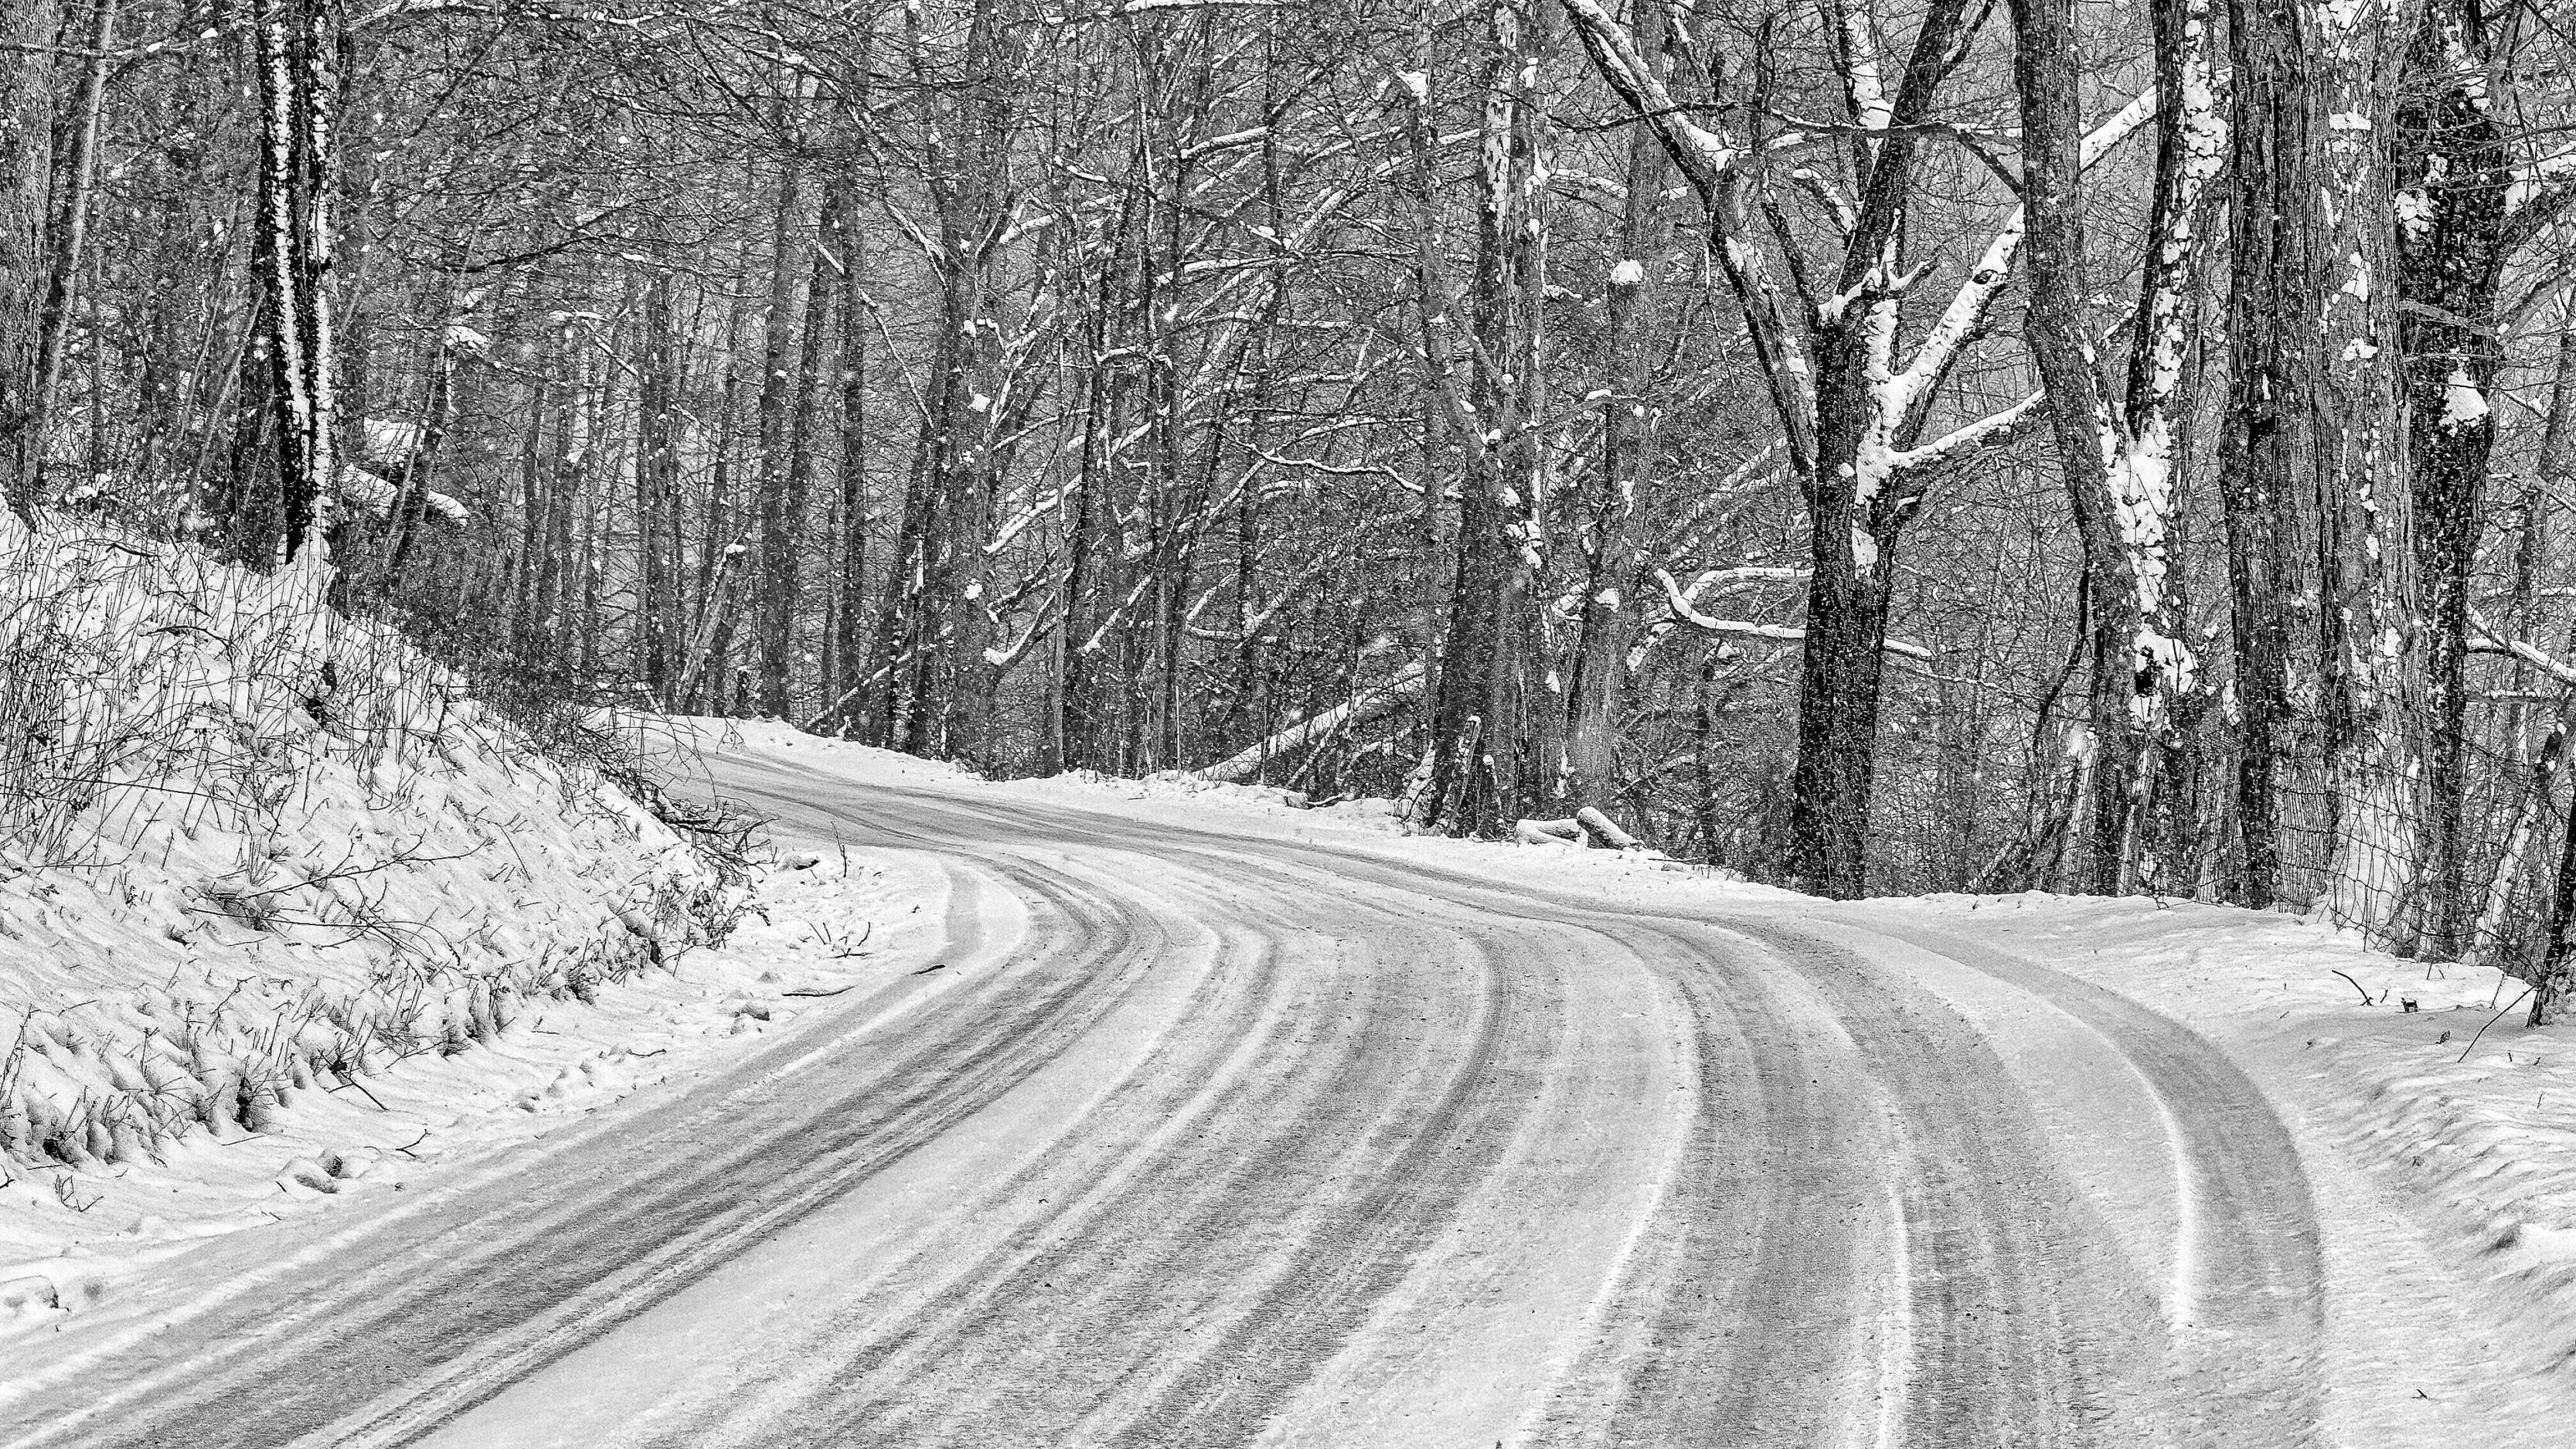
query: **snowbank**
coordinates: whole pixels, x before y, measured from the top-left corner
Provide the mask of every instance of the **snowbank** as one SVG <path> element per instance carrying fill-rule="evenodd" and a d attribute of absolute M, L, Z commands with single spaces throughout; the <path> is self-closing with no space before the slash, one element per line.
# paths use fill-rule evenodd
<path fill-rule="evenodd" d="M 421 1053 L 344 1089 L 301 1092 L 264 1134 L 195 1133 L 166 1144 L 154 1160 L 81 1170 L 25 1171 L 0 1188 L 0 1358 L 11 1336 L 79 1325 L 90 1353 L 146 1335 L 172 1309 L 248 1276 L 293 1272 L 341 1233 L 489 1176 L 521 1178 L 551 1150 L 612 1113 L 649 1114 L 780 1033 L 918 968 L 940 945 L 948 879 L 940 870 L 884 852 L 821 850 L 751 867 L 758 905 L 721 943 L 690 952 L 675 970 L 648 970 L 589 1000 L 531 997 L 507 1027 L 461 1054 Z M 0 1374 L 0 1401 L 29 1386 Z"/>
<path fill-rule="evenodd" d="M 742 889 L 650 811 L 588 767 L 551 764 L 386 626 L 342 618 L 323 603 L 327 574 L 307 562 L 265 577 L 211 562 L 197 552 L 54 523 L 38 536 L 0 514 L 0 1181 L 39 1185 L 64 1208 L 87 1213 L 109 1179 L 150 1178 L 195 1148 L 267 1134 L 331 1093 L 356 1098 L 396 1063 L 464 1054 L 550 1001 L 581 999 L 721 934 L 741 907 Z M 283 1185 L 326 1195 L 354 1165 L 329 1153 L 288 1165 Z M 0 1200 L 0 1251 L 33 1232 L 15 1195 Z M 0 1282 L 0 1314 L 44 1308 L 37 1287 Z"/>

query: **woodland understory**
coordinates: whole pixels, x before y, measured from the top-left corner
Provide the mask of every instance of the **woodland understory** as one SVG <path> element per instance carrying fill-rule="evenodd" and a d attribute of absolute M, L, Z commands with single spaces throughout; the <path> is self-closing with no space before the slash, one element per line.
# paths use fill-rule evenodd
<path fill-rule="evenodd" d="M 1824 894 L 2040 889 L 2181 896 L 2324 913 L 2403 953 L 2504 964 L 2560 995 L 2576 871 L 2562 756 L 2576 677 L 2576 333 L 2569 9 L 2507 0 L 1489 0 L 356 0 L 12 0 L 0 25 L 0 485 L 23 522 L 272 567 L 327 549 L 334 609 L 393 623 L 508 710 L 628 707 L 761 716 L 1004 775 L 1189 770 L 1331 797 L 1396 796 L 1417 828 L 1486 836 L 1590 807 L 1672 853 Z"/>

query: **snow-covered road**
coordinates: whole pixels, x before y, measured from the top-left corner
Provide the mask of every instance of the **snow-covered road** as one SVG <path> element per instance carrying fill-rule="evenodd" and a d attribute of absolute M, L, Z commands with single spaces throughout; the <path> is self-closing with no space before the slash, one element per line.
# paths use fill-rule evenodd
<path fill-rule="evenodd" d="M 935 958 L 841 997 L 651 1114 L 610 1110 L 526 1157 L 346 1232 L 318 1270 L 205 1294 L 83 1369 L 79 1392 L 8 1404 L 0 1440 L 33 1444 L 848 1445 L 2310 1445 L 2351 1440 L 2334 1428 L 2318 1213 L 2291 1134 L 2255 1083 L 2203 1038 L 2103 987 L 1914 923 L 1764 892 L 1609 906 L 1574 873 L 1556 889 L 1269 833 L 936 788 L 864 784 L 748 757 L 721 766 L 721 782 L 800 832 L 939 860 L 949 929 Z"/>

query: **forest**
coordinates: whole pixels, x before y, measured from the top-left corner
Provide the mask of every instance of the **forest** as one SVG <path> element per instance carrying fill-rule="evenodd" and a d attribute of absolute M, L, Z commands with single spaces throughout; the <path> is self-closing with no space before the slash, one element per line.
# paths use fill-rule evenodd
<path fill-rule="evenodd" d="M 333 608 L 390 622 L 507 708 L 752 715 L 1005 775 L 1187 771 L 1334 798 L 1392 796 L 1419 830 L 1484 835 L 1594 807 L 1671 854 L 1826 895 L 2035 889 L 2172 896 L 2323 913 L 2404 954 L 2508 965 L 2558 994 L 2576 877 L 2562 760 L 2576 680 L 2576 435 L 2569 12 L 2516 0 L 1489 0 L 12 0 L 0 25 L 0 485 L 19 520 L 274 567 L 327 550 Z"/>

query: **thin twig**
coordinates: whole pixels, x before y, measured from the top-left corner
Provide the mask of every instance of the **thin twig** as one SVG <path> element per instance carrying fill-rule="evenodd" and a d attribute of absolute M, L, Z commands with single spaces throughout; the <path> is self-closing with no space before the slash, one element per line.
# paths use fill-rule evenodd
<path fill-rule="evenodd" d="M 2339 969 L 2329 968 L 2333 974 L 2341 977 L 2354 986 L 2361 996 L 2365 1006 L 2377 1004 L 2372 1000 L 2370 993 L 2356 980 L 2348 974 Z"/>
<path fill-rule="evenodd" d="M 2463 1062 L 2487 1029 L 2491 1027 L 2505 1015 L 2510 1014 L 2530 993 L 2531 988 L 2526 987 L 2525 991 L 2516 997 L 2514 1002 L 2509 1004 L 2501 1011 L 2495 1014 L 2486 1025 L 2481 1027 L 2478 1033 L 2474 1035 L 2468 1045 L 2455 1063 Z"/>

